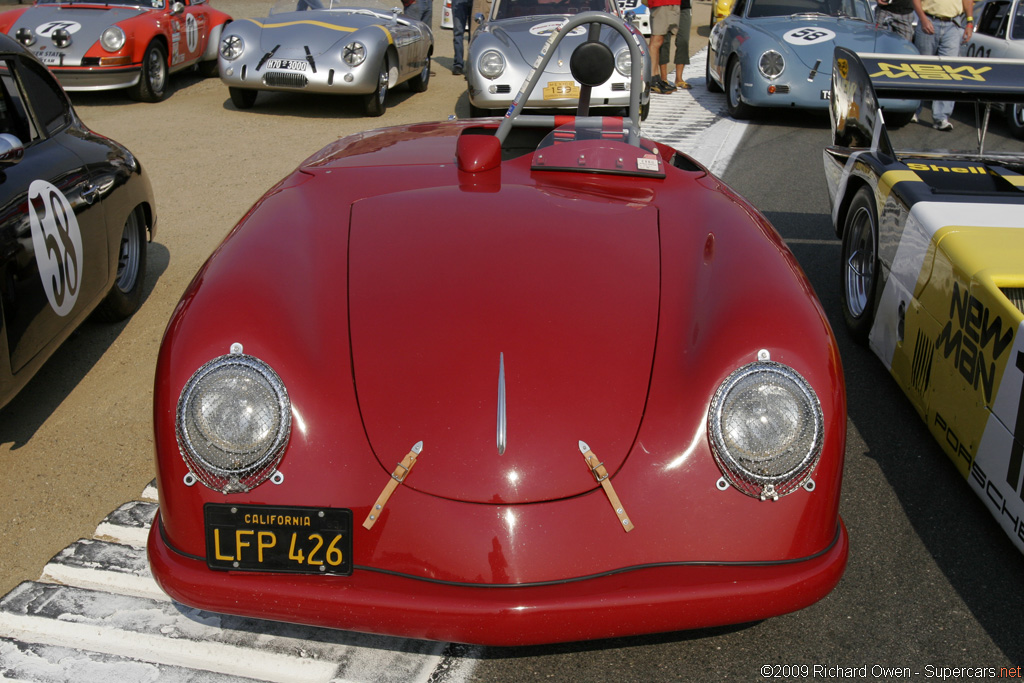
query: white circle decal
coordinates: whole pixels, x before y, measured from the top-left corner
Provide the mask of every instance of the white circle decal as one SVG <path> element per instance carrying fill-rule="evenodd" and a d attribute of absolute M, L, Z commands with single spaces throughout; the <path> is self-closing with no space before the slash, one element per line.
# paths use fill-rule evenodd
<path fill-rule="evenodd" d="M 193 53 L 197 50 L 199 39 L 198 25 L 194 15 L 188 14 L 186 17 L 186 40 L 189 53 Z"/>
<path fill-rule="evenodd" d="M 83 249 L 80 228 L 73 210 L 67 199 L 59 189 L 45 180 L 34 180 L 29 187 L 28 204 L 33 246 L 42 284 L 50 305 L 59 316 L 66 316 L 74 306 L 81 286 Z"/>
<path fill-rule="evenodd" d="M 72 21 L 52 21 L 39 25 L 36 29 L 35 34 L 49 38 L 53 31 L 60 29 L 66 30 L 69 34 L 73 34 L 77 32 L 82 28 L 79 23 Z"/>
<path fill-rule="evenodd" d="M 783 40 L 788 43 L 797 46 L 802 46 L 811 45 L 834 40 L 836 36 L 835 32 L 825 28 L 815 27 L 804 27 L 802 28 L 792 29 L 783 35 Z"/>
<path fill-rule="evenodd" d="M 549 36 L 555 33 L 565 22 L 563 21 L 548 21 L 538 24 L 530 28 L 530 33 L 534 35 L 543 36 Z M 578 26 L 570 31 L 568 35 L 576 36 L 585 34 L 586 30 L 584 26 Z"/>

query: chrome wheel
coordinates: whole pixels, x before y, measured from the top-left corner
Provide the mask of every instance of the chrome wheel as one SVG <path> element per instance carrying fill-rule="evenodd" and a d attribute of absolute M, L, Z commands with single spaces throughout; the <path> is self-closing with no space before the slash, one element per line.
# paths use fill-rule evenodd
<path fill-rule="evenodd" d="M 138 226 L 138 219 L 134 211 L 126 222 L 121 238 L 115 286 L 121 291 L 127 293 L 134 289 L 138 277 L 141 260 L 141 245 L 142 240 Z"/>
<path fill-rule="evenodd" d="M 842 240 L 841 281 L 844 319 L 852 337 L 860 343 L 866 343 L 874 319 L 879 272 L 878 228 L 873 193 L 868 187 L 862 187 L 853 198 L 845 221 Z"/>

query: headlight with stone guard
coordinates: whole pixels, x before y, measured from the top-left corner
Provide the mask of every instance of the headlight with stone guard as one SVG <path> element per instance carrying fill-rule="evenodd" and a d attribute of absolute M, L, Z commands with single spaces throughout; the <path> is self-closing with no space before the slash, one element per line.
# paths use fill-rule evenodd
<path fill-rule="evenodd" d="M 211 360 L 194 373 L 183 389 L 177 405 L 176 431 L 180 452 L 194 477 L 212 489 L 227 493 L 248 491 L 275 473 L 289 439 L 291 423 L 291 405 L 285 386 L 275 371 L 262 360 L 240 353 L 231 353 Z"/>
<path fill-rule="evenodd" d="M 823 439 L 823 418 L 820 403 L 812 388 L 800 374 L 788 366 L 773 361 L 758 361 L 739 368 L 722 383 L 711 402 L 708 418 L 708 431 L 714 457 L 726 481 L 741 492 L 754 497 L 776 500 L 807 484 L 821 454 Z"/>

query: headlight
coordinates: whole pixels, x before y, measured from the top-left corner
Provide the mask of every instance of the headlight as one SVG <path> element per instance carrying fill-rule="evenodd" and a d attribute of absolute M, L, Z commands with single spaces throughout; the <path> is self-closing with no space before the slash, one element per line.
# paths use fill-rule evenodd
<path fill-rule="evenodd" d="M 225 493 L 248 491 L 272 475 L 283 454 L 290 435 L 291 409 L 289 397 L 279 376 L 262 360 L 240 353 L 233 353 L 213 359 L 195 372 L 183 389 L 177 406 L 176 433 L 181 454 L 193 475 L 206 486 Z"/>
<path fill-rule="evenodd" d="M 22 27 L 17 30 L 15 36 L 18 42 L 24 46 L 28 47 L 34 44 L 36 40 L 34 32 L 29 27 Z"/>
<path fill-rule="evenodd" d="M 55 47 L 62 49 L 70 45 L 72 41 L 71 34 L 66 28 L 57 28 L 51 32 L 50 39 L 53 43 Z"/>
<path fill-rule="evenodd" d="M 220 52 L 221 56 L 228 61 L 232 61 L 241 56 L 244 50 L 244 42 L 240 36 L 232 34 L 225 37 L 221 40 Z"/>
<path fill-rule="evenodd" d="M 478 69 L 481 75 L 489 79 L 495 79 L 503 73 L 505 66 L 505 61 L 502 55 L 498 52 L 494 50 L 488 50 L 483 53 L 478 61 Z"/>
<path fill-rule="evenodd" d="M 631 56 L 628 46 L 618 51 L 615 58 L 615 69 L 623 76 L 630 76 L 631 70 Z"/>
<path fill-rule="evenodd" d="M 357 42 L 353 42 L 345 45 L 343 52 L 343 59 L 345 63 L 351 67 L 356 67 L 362 64 L 366 58 L 366 47 L 361 43 Z"/>
<path fill-rule="evenodd" d="M 768 50 L 761 55 L 758 65 L 762 75 L 769 79 L 774 79 L 781 75 L 785 67 L 785 61 L 782 55 L 778 52 L 774 50 Z"/>
<path fill-rule="evenodd" d="M 775 499 L 793 492 L 807 481 L 821 454 L 823 437 L 823 417 L 819 400 L 807 381 L 792 368 L 772 361 L 759 361 L 742 367 L 731 374 L 718 389 L 711 403 L 708 418 L 708 431 L 714 457 L 725 479 L 741 492 L 754 497 Z"/>
<path fill-rule="evenodd" d="M 104 49 L 110 52 L 115 52 L 121 49 L 125 43 L 125 34 L 122 29 L 116 26 L 112 26 L 105 29 L 102 33 L 100 38 L 100 42 Z"/>

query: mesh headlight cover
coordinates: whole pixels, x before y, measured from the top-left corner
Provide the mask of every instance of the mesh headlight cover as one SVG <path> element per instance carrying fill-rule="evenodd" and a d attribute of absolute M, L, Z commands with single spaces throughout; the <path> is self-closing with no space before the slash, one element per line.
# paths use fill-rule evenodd
<path fill-rule="evenodd" d="M 823 437 L 823 418 L 820 403 L 812 388 L 799 373 L 785 365 L 769 361 L 759 361 L 739 368 L 726 379 L 715 394 L 709 410 L 708 429 L 713 455 L 726 480 L 741 492 L 754 497 L 775 499 L 793 492 L 807 481 L 821 454 Z"/>
<path fill-rule="evenodd" d="M 257 358 L 239 353 L 233 353 L 213 359 L 196 371 L 186 384 L 179 398 L 176 416 L 176 434 L 181 454 L 193 475 L 206 486 L 225 493 L 248 491 L 272 475 L 282 457 L 290 435 L 291 419 L 290 401 L 281 378 L 265 363 Z"/>

